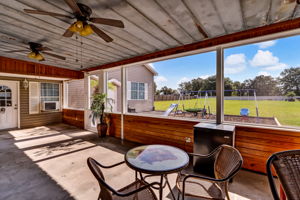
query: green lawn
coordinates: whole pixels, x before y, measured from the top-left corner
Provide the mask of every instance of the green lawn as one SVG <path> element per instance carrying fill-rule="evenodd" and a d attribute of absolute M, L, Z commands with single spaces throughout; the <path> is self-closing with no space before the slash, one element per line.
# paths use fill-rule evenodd
<path fill-rule="evenodd" d="M 259 110 L 259 116 L 264 117 L 276 117 L 282 125 L 295 126 L 300 126 L 300 101 L 293 102 L 281 101 L 271 101 L 265 100 L 263 101 L 257 101 Z M 240 108 L 249 108 L 251 116 L 256 116 L 255 105 L 255 101 L 239 100 L 225 100 L 224 103 L 225 114 L 234 115 L 240 115 Z M 155 101 L 154 105 L 156 110 L 165 110 L 169 107 L 171 103 L 178 103 L 178 101 Z M 191 100 L 187 100 L 181 101 L 180 106 L 179 104 L 179 109 L 182 109 L 182 102 L 183 102 L 185 109 L 191 108 L 195 108 L 196 98 Z M 207 101 L 207 105 L 209 105 L 212 113 L 216 112 L 216 98 L 209 98 Z M 196 108 L 201 108 L 204 104 L 204 99 L 200 99 L 202 100 L 197 100 L 197 104 Z"/>

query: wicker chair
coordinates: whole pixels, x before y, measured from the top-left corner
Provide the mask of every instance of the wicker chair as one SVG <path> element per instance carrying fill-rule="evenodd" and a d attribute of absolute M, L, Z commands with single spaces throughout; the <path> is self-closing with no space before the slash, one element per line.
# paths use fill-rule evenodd
<path fill-rule="evenodd" d="M 238 150 L 233 147 L 226 145 L 221 145 L 213 151 L 208 155 L 190 154 L 191 156 L 195 156 L 200 157 L 204 159 L 214 157 L 215 159 L 213 168 L 215 177 L 209 177 L 200 175 L 192 174 L 186 174 L 180 173 L 177 178 L 177 187 L 179 192 L 178 199 L 180 198 L 180 193 L 182 196 L 182 200 L 184 200 L 184 196 L 189 196 L 210 199 L 225 199 L 225 195 L 229 199 L 230 199 L 228 191 L 228 183 L 230 179 L 234 177 L 241 168 L 243 161 L 242 157 Z"/>
<path fill-rule="evenodd" d="M 87 163 L 91 171 L 98 181 L 98 182 L 100 186 L 100 192 L 98 198 L 98 199 L 105 200 L 157 200 L 157 198 L 155 194 L 151 188 L 151 186 L 158 185 L 160 185 L 156 182 L 149 184 L 145 182 L 138 179 L 134 182 L 117 191 L 105 182 L 105 179 L 103 174 L 100 168 L 111 168 L 120 165 L 124 163 L 124 161 L 110 166 L 105 166 L 99 163 L 95 160 L 92 158 L 88 158 Z"/>
<path fill-rule="evenodd" d="M 287 151 L 279 152 L 274 154 L 268 159 L 266 168 L 268 177 L 269 183 L 273 197 L 276 200 L 280 200 L 280 198 L 277 192 L 273 177 L 271 168 L 272 166 L 273 165 L 278 176 L 280 182 L 287 198 L 290 200 L 296 200 L 300 199 L 300 150 L 289 150 L 291 151 Z"/>

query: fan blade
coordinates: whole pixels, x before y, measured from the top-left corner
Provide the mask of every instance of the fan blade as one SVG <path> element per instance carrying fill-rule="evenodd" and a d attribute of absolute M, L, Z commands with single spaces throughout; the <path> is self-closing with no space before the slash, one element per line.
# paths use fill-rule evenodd
<path fill-rule="evenodd" d="M 92 24 L 90 24 L 91 27 L 94 32 L 100 37 L 107 42 L 112 42 L 113 40 L 113 39 L 101 30 L 94 25 Z"/>
<path fill-rule="evenodd" d="M 29 50 L 12 50 L 10 51 L 5 51 L 3 52 L 8 53 L 21 52 L 27 52 Z"/>
<path fill-rule="evenodd" d="M 75 32 L 70 31 L 69 28 L 68 28 L 63 35 L 65 37 L 72 37 L 74 33 Z"/>
<path fill-rule="evenodd" d="M 66 60 L 66 58 L 65 57 L 54 54 L 46 52 L 42 52 L 43 54 L 51 56 L 62 60 Z"/>
<path fill-rule="evenodd" d="M 39 10 L 35 10 L 25 9 L 23 10 L 27 13 L 34 14 L 47 15 L 55 17 L 57 16 L 60 17 L 66 17 L 72 19 L 73 19 L 73 17 L 57 13 L 50 12 Z"/>
<path fill-rule="evenodd" d="M 94 23 L 103 24 L 117 27 L 122 28 L 124 28 L 124 23 L 122 21 L 113 19 L 103 18 L 92 18 L 88 21 L 90 21 Z"/>
<path fill-rule="evenodd" d="M 75 0 L 64 0 L 72 10 L 75 14 L 80 14 L 82 16 L 83 15 Z"/>

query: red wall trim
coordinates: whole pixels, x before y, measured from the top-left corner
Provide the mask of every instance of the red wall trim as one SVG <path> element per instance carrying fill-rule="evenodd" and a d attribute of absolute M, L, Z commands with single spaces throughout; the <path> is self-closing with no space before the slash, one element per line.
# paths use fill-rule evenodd
<path fill-rule="evenodd" d="M 79 79 L 84 78 L 84 73 L 80 71 L 71 70 L 47 65 L 36 63 L 25 61 L 10 58 L 2 57 L 0 55 L 0 72 L 18 74 L 30 75 L 43 76 L 60 78 L 64 78 Z"/>

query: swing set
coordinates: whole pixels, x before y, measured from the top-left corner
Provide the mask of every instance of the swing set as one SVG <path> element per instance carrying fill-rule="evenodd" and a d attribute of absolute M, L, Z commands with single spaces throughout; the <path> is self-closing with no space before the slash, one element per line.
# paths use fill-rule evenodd
<path fill-rule="evenodd" d="M 184 91 L 180 92 L 179 98 L 177 104 L 171 104 L 169 108 L 165 111 L 164 115 L 166 116 L 170 115 L 171 112 L 174 111 L 174 116 L 179 115 L 183 115 L 184 117 L 186 113 L 192 113 L 195 117 L 199 115 L 200 113 L 202 118 L 208 118 L 212 115 L 210 107 L 209 98 L 213 97 L 213 93 L 217 92 L 214 90 L 208 90 L 204 91 L 198 90 L 200 91 Z M 248 101 L 250 101 L 250 92 L 253 92 L 255 104 L 256 112 L 256 116 L 259 117 L 257 98 L 255 89 L 238 89 L 234 90 L 224 90 L 224 92 L 238 92 L 239 94 L 240 100 L 242 100 L 242 92 L 246 93 L 248 97 Z M 196 94 L 196 100 L 193 108 L 185 108 L 185 105 L 184 105 L 186 101 L 191 99 L 191 94 Z M 248 117 L 250 115 L 250 111 L 249 108 L 241 108 L 240 111 L 240 116 L 244 117 Z M 203 98 L 204 95 L 204 99 L 203 106 L 201 106 L 201 101 Z M 181 107 L 182 109 L 179 108 Z"/>

